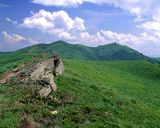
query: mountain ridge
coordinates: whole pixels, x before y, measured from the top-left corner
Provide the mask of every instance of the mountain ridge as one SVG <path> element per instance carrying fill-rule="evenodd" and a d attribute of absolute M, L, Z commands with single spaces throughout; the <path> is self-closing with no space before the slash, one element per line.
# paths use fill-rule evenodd
<path fill-rule="evenodd" d="M 20 54 L 27 55 L 31 54 L 35 55 L 40 54 L 46 54 L 50 55 L 55 54 L 59 54 L 62 58 L 67 59 L 73 59 L 92 60 L 145 60 L 154 61 L 153 59 L 148 57 L 137 51 L 127 46 L 124 46 L 117 43 L 112 43 L 104 45 L 100 45 L 96 47 L 91 47 L 79 44 L 71 44 L 64 41 L 57 41 L 49 44 L 39 44 L 27 47 L 13 52 L 10 52 L 1 54 L 1 56 L 6 55 Z"/>
<path fill-rule="evenodd" d="M 156 58 L 155 59 L 160 62 L 160 57 Z"/>

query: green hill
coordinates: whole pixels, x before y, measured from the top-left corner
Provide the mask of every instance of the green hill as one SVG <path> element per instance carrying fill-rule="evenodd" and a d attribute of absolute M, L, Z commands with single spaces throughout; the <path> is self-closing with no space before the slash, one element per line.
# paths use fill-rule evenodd
<path fill-rule="evenodd" d="M 160 94 L 159 96 L 160 88 L 160 64 L 148 62 L 148 58 L 129 48 L 118 44 L 111 44 L 94 48 L 88 47 L 81 45 L 74 45 L 63 42 L 58 42 L 51 44 L 42 44 L 36 45 L 10 53 L 1 54 L 0 65 L 0 76 L 5 72 L 14 68 L 21 64 L 45 58 L 51 55 L 53 52 L 60 53 L 63 58 L 65 69 L 64 75 L 56 78 L 56 84 L 58 85 L 58 89 L 56 93 L 50 94 L 58 100 L 50 98 L 46 99 L 42 99 L 33 95 L 33 88 L 20 84 L 0 85 L 0 128 L 16 128 L 26 114 L 29 119 L 45 128 L 46 127 L 57 127 L 74 128 L 78 127 L 83 128 L 96 128 L 100 127 L 105 128 L 160 128 Z M 59 111 L 57 115 L 52 115 L 51 112 L 55 110 Z M 128 57 L 124 54 L 130 55 Z M 109 60 L 111 61 L 104 61 Z"/>
<path fill-rule="evenodd" d="M 160 62 L 160 58 L 159 58 L 154 59 Z"/>
<path fill-rule="evenodd" d="M 116 43 L 112 43 L 112 44 L 105 45 L 97 47 L 96 50 L 98 52 L 98 56 L 100 59 L 101 60 L 135 60 L 146 59 L 150 59 L 142 54 L 126 46 L 123 46 Z"/>
<path fill-rule="evenodd" d="M 19 58 L 28 56 L 33 57 L 39 55 L 46 54 L 51 55 L 55 53 L 55 54 L 59 54 L 63 59 L 72 59 L 91 60 L 143 60 L 141 59 L 153 61 L 152 59 L 126 46 L 118 45 L 120 44 L 114 43 L 110 44 L 96 47 L 89 47 L 77 44 L 76 45 L 67 43 L 63 41 L 58 41 L 50 44 L 40 44 L 32 46 L 16 51 L 12 53 L 8 53 L 6 54 L 13 57 L 15 56 Z"/>
<path fill-rule="evenodd" d="M 114 43 L 110 44 L 96 47 L 88 47 L 83 45 L 77 44 L 70 44 L 63 41 L 58 41 L 50 44 L 41 44 L 35 45 L 22 49 L 12 52 L 0 53 L 1 60 L 0 65 L 2 68 L 0 72 L 3 73 L 6 71 L 6 67 L 2 66 L 11 62 L 12 62 L 12 66 L 13 65 L 16 67 L 19 63 L 26 62 L 30 60 L 33 60 L 37 58 L 41 58 L 55 54 L 57 54 L 61 56 L 61 58 L 65 59 L 84 60 L 104 60 L 102 61 L 109 60 L 146 60 L 151 62 L 155 62 L 157 61 L 144 55 L 126 46 L 118 45 L 120 44 Z M 8 68 L 9 69 L 10 69 L 9 65 Z"/>
<path fill-rule="evenodd" d="M 1 85 L 0 88 L 0 127 L 5 128 L 15 128 L 22 119 L 23 115 L 26 114 L 35 122 L 42 125 L 42 127 L 48 127 L 52 126 L 69 128 L 74 127 L 90 128 L 97 127 L 105 127 L 109 128 L 118 127 L 116 128 L 133 127 L 156 128 L 160 127 L 160 107 L 160 94 L 159 96 L 160 89 L 160 66 L 146 61 L 92 61 L 68 60 L 64 60 L 65 70 L 65 74 L 62 76 L 57 78 L 56 81 L 58 88 L 57 92 L 52 94 L 55 97 L 57 97 L 58 101 L 56 101 L 49 99 L 45 100 L 27 96 L 32 93 L 32 89 L 29 87 L 25 87 L 22 85 Z M 6 63 L 2 66 L 7 70 L 14 67 L 15 62 Z M 55 117 L 49 112 L 57 109 L 58 113 Z M 0 64 L 2 61 L 0 59 Z"/>

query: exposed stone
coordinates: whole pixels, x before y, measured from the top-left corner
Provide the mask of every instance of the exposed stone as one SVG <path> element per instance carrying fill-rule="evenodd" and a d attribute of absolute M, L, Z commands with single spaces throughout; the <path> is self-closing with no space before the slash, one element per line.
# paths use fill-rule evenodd
<path fill-rule="evenodd" d="M 51 114 L 54 115 L 58 114 L 58 111 L 56 109 L 55 111 L 51 111 Z"/>
<path fill-rule="evenodd" d="M 18 72 L 18 69 L 13 69 L 12 72 Z"/>
<path fill-rule="evenodd" d="M 0 79 L 0 83 L 2 84 L 9 83 L 17 83 L 21 82 L 27 84 L 33 84 L 38 85 L 37 87 L 39 91 L 38 91 L 40 96 L 43 97 L 47 97 L 52 91 L 56 91 L 57 87 L 54 81 L 55 77 L 59 75 L 62 75 L 64 71 L 64 68 L 62 60 L 57 56 L 54 56 L 50 58 L 40 62 L 28 64 L 29 65 L 22 66 L 19 68 L 14 69 L 10 72 L 4 74 L 4 76 Z"/>

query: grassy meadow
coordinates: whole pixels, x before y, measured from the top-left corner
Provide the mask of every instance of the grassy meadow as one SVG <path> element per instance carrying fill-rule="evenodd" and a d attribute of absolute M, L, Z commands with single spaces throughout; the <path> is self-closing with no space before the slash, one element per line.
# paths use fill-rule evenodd
<path fill-rule="evenodd" d="M 160 128 L 160 94 L 159 96 L 160 88 L 160 65 L 151 63 L 146 61 L 136 60 L 138 61 L 97 61 L 75 60 L 64 59 L 65 72 L 63 76 L 59 76 L 56 80 L 58 91 L 51 94 L 54 98 L 42 99 L 33 95 L 33 88 L 29 86 L 25 86 L 22 84 L 4 85 L 0 85 L 0 128 L 16 128 L 25 116 L 38 125 L 43 128 L 55 127 L 58 128 L 78 128 L 76 127 L 85 128 Z M 0 75 L 7 71 L 8 71 L 25 62 L 32 60 L 37 58 L 28 57 L 19 59 L 12 57 L 2 57 L 0 64 Z M 58 111 L 58 115 L 52 115 L 50 111 Z"/>

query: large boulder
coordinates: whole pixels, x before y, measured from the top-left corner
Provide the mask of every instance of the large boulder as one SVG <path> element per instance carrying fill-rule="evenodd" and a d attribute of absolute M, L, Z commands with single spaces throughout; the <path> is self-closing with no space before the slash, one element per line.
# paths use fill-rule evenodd
<path fill-rule="evenodd" d="M 59 57 L 59 56 L 56 55 L 52 57 L 42 61 L 25 65 L 18 67 L 20 68 L 14 69 L 12 71 L 5 74 L 4 75 L 0 80 L 1 85 L 2 84 L 11 83 L 21 83 L 19 82 L 26 84 L 30 84 L 39 85 L 37 86 L 36 86 L 38 90 L 39 95 L 42 97 L 47 97 L 52 91 L 56 91 L 57 87 L 54 81 L 55 77 L 59 75 L 62 75 L 64 71 L 64 66 L 62 61 Z"/>

